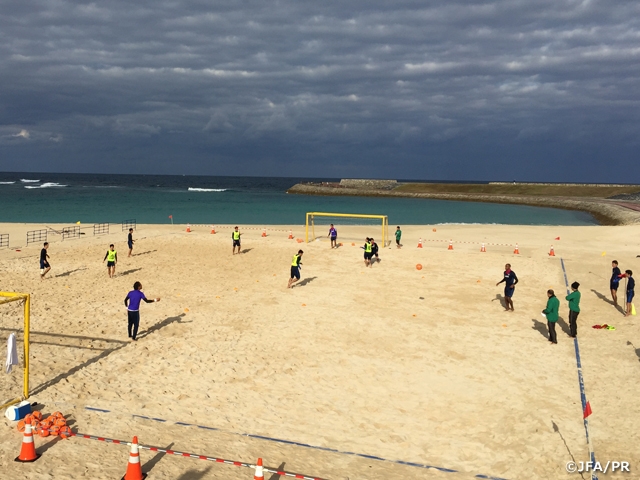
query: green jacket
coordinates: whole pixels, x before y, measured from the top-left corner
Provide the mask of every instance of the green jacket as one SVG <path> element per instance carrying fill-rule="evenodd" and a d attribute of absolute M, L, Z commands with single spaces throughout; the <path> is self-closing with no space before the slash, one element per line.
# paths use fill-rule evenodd
<path fill-rule="evenodd" d="M 576 312 L 580 312 L 580 309 L 579 304 L 581 296 L 580 292 L 576 290 L 567 296 L 566 295 L 566 299 L 569 303 L 569 309 L 572 311 Z"/>
<path fill-rule="evenodd" d="M 557 297 L 553 296 L 548 299 L 547 306 L 543 312 L 546 316 L 547 320 L 550 322 L 558 322 L 559 305 L 559 301 Z"/>

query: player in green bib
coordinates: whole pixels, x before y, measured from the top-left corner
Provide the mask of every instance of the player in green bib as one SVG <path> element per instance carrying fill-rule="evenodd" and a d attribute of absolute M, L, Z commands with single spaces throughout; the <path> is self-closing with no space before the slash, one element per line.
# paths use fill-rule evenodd
<path fill-rule="evenodd" d="M 114 244 L 111 244 L 108 251 L 106 253 L 103 262 L 107 261 L 108 274 L 111 279 L 115 276 L 115 271 L 117 260 L 117 253 L 114 248 Z"/>

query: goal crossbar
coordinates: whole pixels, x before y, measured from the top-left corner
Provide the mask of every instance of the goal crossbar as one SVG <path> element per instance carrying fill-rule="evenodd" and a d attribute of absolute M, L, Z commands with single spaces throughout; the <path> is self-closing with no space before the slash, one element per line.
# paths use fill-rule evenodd
<path fill-rule="evenodd" d="M 0 305 L 12 302 L 24 300 L 24 369 L 23 396 L 19 398 L 10 401 L 0 406 L 1 409 L 20 402 L 29 398 L 29 343 L 30 321 L 30 294 L 11 292 L 0 292 Z"/>
<path fill-rule="evenodd" d="M 388 217 L 385 215 L 359 214 L 331 213 L 329 212 L 306 212 L 305 229 L 305 240 L 307 244 L 309 241 L 309 227 L 311 226 L 313 237 L 314 225 L 314 217 L 327 217 L 350 218 L 355 218 L 380 220 L 381 224 L 382 241 L 382 245 L 386 247 L 388 240 L 387 236 L 388 228 Z"/>

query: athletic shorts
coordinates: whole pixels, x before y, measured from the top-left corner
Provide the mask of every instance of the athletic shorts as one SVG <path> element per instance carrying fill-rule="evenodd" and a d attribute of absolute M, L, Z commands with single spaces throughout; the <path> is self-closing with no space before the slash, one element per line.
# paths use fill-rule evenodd
<path fill-rule="evenodd" d="M 396 244 L 399 245 L 400 245 L 400 239 L 396 239 Z"/>
<path fill-rule="evenodd" d="M 115 261 L 108 261 L 107 263 L 107 267 L 115 267 L 116 264 Z"/>
<path fill-rule="evenodd" d="M 49 263 L 46 261 L 41 261 L 40 264 L 40 269 L 42 270 L 50 267 Z"/>
<path fill-rule="evenodd" d="M 620 282 L 610 282 L 610 290 L 615 290 L 617 291 Z"/>
<path fill-rule="evenodd" d="M 337 237 L 330 237 L 331 241 L 334 242 L 337 240 Z"/>
<path fill-rule="evenodd" d="M 634 297 L 634 290 L 629 290 L 631 291 L 627 291 L 626 303 L 632 303 L 632 301 Z"/>
<path fill-rule="evenodd" d="M 128 248 L 131 249 L 133 248 L 133 244 L 132 242 L 128 242 Z"/>
<path fill-rule="evenodd" d="M 366 260 L 370 260 L 372 258 L 373 254 L 372 252 L 365 252 L 364 255 L 364 259 Z"/>
<path fill-rule="evenodd" d="M 300 274 L 299 267 L 291 266 L 291 279 L 295 278 L 299 280 L 300 278 Z"/>
<path fill-rule="evenodd" d="M 505 287 L 504 292 L 505 297 L 509 297 L 508 298 L 512 297 L 515 290 L 515 286 L 514 288 L 509 287 Z"/>
<path fill-rule="evenodd" d="M 236 246 L 239 247 L 241 246 L 240 241 L 241 240 L 233 240 L 233 246 L 236 247 Z"/>

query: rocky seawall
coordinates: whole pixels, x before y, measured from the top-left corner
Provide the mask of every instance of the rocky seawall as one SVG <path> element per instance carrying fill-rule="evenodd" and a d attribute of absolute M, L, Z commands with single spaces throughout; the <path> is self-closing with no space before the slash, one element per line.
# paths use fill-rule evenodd
<path fill-rule="evenodd" d="M 456 201 L 513 204 L 565 209 L 589 212 L 599 222 L 604 225 L 625 225 L 640 224 L 640 204 L 624 204 L 628 202 L 617 200 L 582 197 L 568 197 L 517 195 L 501 195 L 458 193 L 413 193 L 396 191 L 392 189 L 374 188 L 369 188 L 363 185 L 356 188 L 351 188 L 337 184 L 296 184 L 286 192 L 292 194 L 315 195 L 330 195 L 405 197 L 434 199 Z"/>

